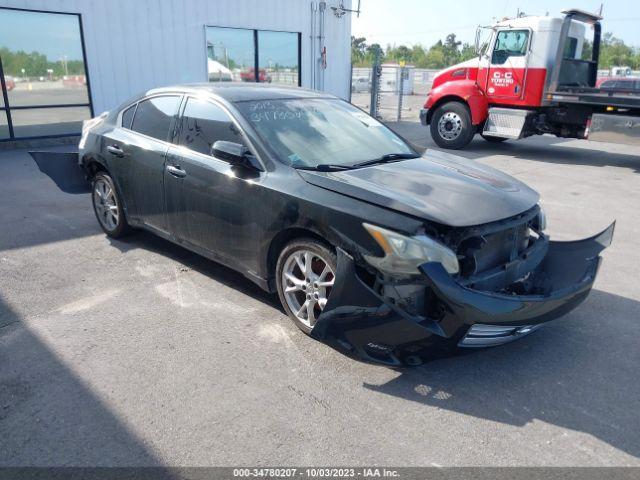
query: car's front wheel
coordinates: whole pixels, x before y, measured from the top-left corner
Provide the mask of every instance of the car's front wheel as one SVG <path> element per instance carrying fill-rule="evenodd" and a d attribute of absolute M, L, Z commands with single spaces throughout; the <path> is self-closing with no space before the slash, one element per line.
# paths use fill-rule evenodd
<path fill-rule="evenodd" d="M 100 225 L 104 232 L 109 236 L 113 238 L 118 238 L 128 233 L 130 228 L 126 220 L 120 199 L 112 179 L 106 172 L 98 172 L 95 176 L 92 183 L 92 201 L 95 214 Z"/>
<path fill-rule="evenodd" d="M 276 267 L 276 281 L 279 297 L 286 312 L 303 332 L 310 333 L 325 307 L 335 281 L 335 275 L 337 262 L 335 253 L 320 242 L 312 239 L 303 239 L 291 242 L 281 252 Z"/>

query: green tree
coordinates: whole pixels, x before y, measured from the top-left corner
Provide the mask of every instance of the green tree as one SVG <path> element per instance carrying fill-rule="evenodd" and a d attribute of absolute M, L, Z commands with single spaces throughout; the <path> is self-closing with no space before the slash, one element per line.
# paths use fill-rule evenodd
<path fill-rule="evenodd" d="M 375 61 L 376 55 L 379 54 L 381 61 L 384 57 L 384 52 L 382 47 L 378 43 L 374 43 L 367 46 L 366 51 L 365 57 L 365 61 L 368 65 L 372 65 Z"/>
<path fill-rule="evenodd" d="M 426 68 L 426 57 L 427 53 L 421 45 L 417 44 L 418 45 L 414 45 L 411 51 L 411 63 L 418 68 Z"/>
<path fill-rule="evenodd" d="M 35 51 L 28 53 L 21 50 L 13 51 L 3 46 L 0 50 L 0 58 L 2 58 L 4 75 L 21 77 L 24 69 L 24 75 L 28 77 L 48 77 L 48 70 L 53 70 L 53 77 L 61 77 L 65 75 L 79 75 L 84 74 L 84 63 L 80 60 L 66 60 L 66 69 L 62 60 L 58 61 L 51 61 L 43 54 Z"/>
<path fill-rule="evenodd" d="M 459 62 L 460 55 L 459 47 L 461 44 L 461 42 L 456 40 L 456 35 L 453 33 L 449 33 L 451 34 L 447 35 L 445 41 L 443 45 L 443 49 L 446 65 L 452 65 Z"/>
<path fill-rule="evenodd" d="M 626 45 L 624 41 L 614 36 L 611 32 L 607 32 L 602 37 L 600 49 L 600 58 L 599 63 L 601 68 L 609 68 L 613 66 L 628 66 L 632 68 L 638 68 L 640 61 L 638 50 Z"/>
<path fill-rule="evenodd" d="M 444 47 L 441 41 L 436 42 L 429 50 L 426 55 L 426 68 L 432 68 L 440 69 L 447 66 L 447 61 Z"/>
<path fill-rule="evenodd" d="M 401 45 L 397 47 L 388 47 L 385 58 L 385 60 L 390 61 L 397 62 L 404 61 L 409 64 L 412 60 L 412 50 L 408 47 L 404 45 Z"/>
<path fill-rule="evenodd" d="M 357 66 L 371 66 L 375 58 L 375 52 L 381 52 L 381 61 L 398 63 L 402 61 L 419 68 L 441 69 L 463 61 L 478 57 L 473 45 L 459 41 L 455 33 L 451 33 L 443 40 L 439 40 L 429 48 L 416 44 L 412 46 L 408 45 L 388 45 L 384 51 L 379 44 L 368 45 L 365 38 L 352 38 L 352 63 Z M 604 34 L 601 49 L 601 62 L 602 68 L 608 68 L 612 65 L 627 65 L 633 68 L 640 68 L 640 50 L 628 46 L 610 34 Z M 591 46 L 590 42 L 585 42 L 583 55 L 591 55 Z"/>
<path fill-rule="evenodd" d="M 460 52 L 459 61 L 463 61 L 470 60 L 470 59 L 478 57 L 478 55 L 475 49 L 475 46 L 471 45 L 468 43 L 464 43 Z"/>
<path fill-rule="evenodd" d="M 357 37 L 351 36 L 351 55 L 353 64 L 357 64 L 362 63 L 365 57 L 365 53 L 367 48 L 366 41 L 365 37 Z"/>

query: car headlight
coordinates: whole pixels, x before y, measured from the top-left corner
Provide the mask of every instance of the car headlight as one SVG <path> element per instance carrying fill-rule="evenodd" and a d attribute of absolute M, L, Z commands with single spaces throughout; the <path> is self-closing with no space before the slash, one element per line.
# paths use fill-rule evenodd
<path fill-rule="evenodd" d="M 427 262 L 440 262 L 448 273 L 455 274 L 459 272 L 459 263 L 456 255 L 451 249 L 424 235 L 409 237 L 371 224 L 363 223 L 364 228 L 369 232 L 385 253 L 384 257 L 364 256 L 365 260 L 371 265 L 385 273 L 393 275 L 414 275 L 419 273 L 418 266 Z"/>

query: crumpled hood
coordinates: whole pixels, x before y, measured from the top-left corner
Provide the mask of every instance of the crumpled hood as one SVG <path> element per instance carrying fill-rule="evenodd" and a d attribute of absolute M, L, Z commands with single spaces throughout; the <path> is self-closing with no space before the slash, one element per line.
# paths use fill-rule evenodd
<path fill-rule="evenodd" d="M 539 194 L 521 182 L 506 174 L 477 162 L 443 152 L 429 150 L 420 158 L 406 160 L 351 170 L 332 172 L 298 171 L 308 183 L 355 198 L 413 216 L 453 227 L 473 226 L 503 219 L 522 213 L 538 203 Z"/>

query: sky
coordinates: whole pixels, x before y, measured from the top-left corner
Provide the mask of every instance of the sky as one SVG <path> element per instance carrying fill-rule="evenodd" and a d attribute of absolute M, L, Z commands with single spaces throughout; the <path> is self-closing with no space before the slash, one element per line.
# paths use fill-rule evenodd
<path fill-rule="evenodd" d="M 367 38 L 367 44 L 378 43 L 384 47 L 388 44 L 406 45 L 420 44 L 429 47 L 450 33 L 455 33 L 459 40 L 473 44 L 477 25 L 488 25 L 506 16 L 515 17 L 519 9 L 529 15 L 545 15 L 560 16 L 560 11 L 566 8 L 578 8 L 589 11 L 596 12 L 603 4 L 603 32 L 613 32 L 614 36 L 623 39 L 627 44 L 640 47 L 640 0 L 566 0 L 561 3 L 555 0 L 370 0 L 361 0 L 361 13 L 359 18 L 352 14 L 352 35 Z M 357 0 L 352 0 L 352 7 L 357 8 Z"/>
<path fill-rule="evenodd" d="M 36 12 L 30 12 L 2 9 L 0 13 L 0 47 L 6 47 L 13 51 L 23 50 L 27 52 L 37 51 L 46 55 L 49 61 L 58 61 L 64 57 L 69 60 L 82 60 L 82 53 L 78 17 L 74 15 L 47 14 Z"/>

